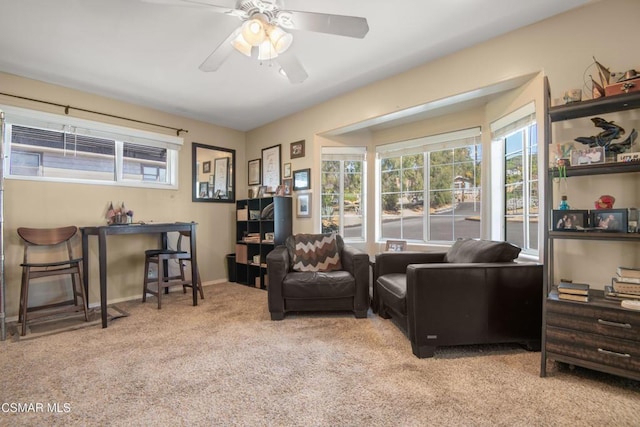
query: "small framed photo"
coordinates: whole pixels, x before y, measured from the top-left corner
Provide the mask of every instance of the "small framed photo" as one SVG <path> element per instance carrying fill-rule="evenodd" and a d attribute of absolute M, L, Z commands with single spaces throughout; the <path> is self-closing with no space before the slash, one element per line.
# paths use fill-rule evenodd
<path fill-rule="evenodd" d="M 284 195 L 291 195 L 292 193 L 293 180 L 290 178 L 288 179 L 283 179 L 283 184 L 282 184 L 284 188 Z"/>
<path fill-rule="evenodd" d="M 261 198 L 265 197 L 267 189 L 267 186 L 260 186 L 258 190 L 257 197 L 257 198 Z"/>
<path fill-rule="evenodd" d="M 261 159 L 255 159 L 248 162 L 248 185 L 250 186 L 255 185 L 259 185 L 261 182 Z"/>
<path fill-rule="evenodd" d="M 586 228 L 588 228 L 588 210 L 553 210 L 552 227 L 553 231 L 582 231 Z"/>
<path fill-rule="evenodd" d="M 199 185 L 199 197 L 202 198 L 208 198 L 209 196 L 209 186 L 208 182 L 201 182 Z"/>
<path fill-rule="evenodd" d="M 279 185 L 276 189 L 275 194 L 277 196 L 283 196 L 285 195 L 284 191 L 284 187 L 283 185 Z"/>
<path fill-rule="evenodd" d="M 283 178 L 291 178 L 292 169 L 291 167 L 291 163 L 285 163 L 284 165 Z"/>
<path fill-rule="evenodd" d="M 391 252 L 401 252 L 405 251 L 407 246 L 407 242 L 404 240 L 387 240 L 385 250 Z"/>
<path fill-rule="evenodd" d="M 206 174 L 210 173 L 211 171 L 211 161 L 206 161 L 204 162 L 203 163 L 203 173 Z"/>
<path fill-rule="evenodd" d="M 628 213 L 627 209 L 600 209 L 591 211 L 591 226 L 597 230 L 609 232 L 628 232 Z"/>
<path fill-rule="evenodd" d="M 311 218 L 311 193 L 305 193 L 297 195 L 296 213 L 297 218 Z"/>
<path fill-rule="evenodd" d="M 295 158 L 300 158 L 305 156 L 305 140 L 299 140 L 301 141 L 297 141 L 290 144 L 290 158 L 294 159 Z"/>
<path fill-rule="evenodd" d="M 298 170 L 293 172 L 293 190 L 296 191 L 302 190 L 306 190 L 310 188 L 310 169 L 309 168 L 305 169 Z"/>
<path fill-rule="evenodd" d="M 604 147 L 586 147 L 588 148 L 576 149 L 572 149 L 570 155 L 570 162 L 571 166 L 582 166 L 603 163 L 605 163 L 605 152 Z"/>

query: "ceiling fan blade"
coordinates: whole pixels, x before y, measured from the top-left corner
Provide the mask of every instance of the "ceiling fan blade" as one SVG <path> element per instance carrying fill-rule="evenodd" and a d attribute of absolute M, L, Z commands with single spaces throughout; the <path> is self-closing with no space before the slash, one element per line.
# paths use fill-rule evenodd
<path fill-rule="evenodd" d="M 307 79 L 308 75 L 303 67 L 297 58 L 294 54 L 290 52 L 286 52 L 278 57 L 275 61 L 279 64 L 284 72 L 291 83 L 296 84 L 301 83 Z"/>
<path fill-rule="evenodd" d="M 296 29 L 337 35 L 358 38 L 363 38 L 369 32 L 369 27 L 366 18 L 349 16 L 299 11 L 287 11 L 281 15 L 281 25 L 286 28 Z M 290 18 L 285 16 L 290 13 Z"/>
<path fill-rule="evenodd" d="M 231 43 L 231 41 L 235 39 L 239 33 L 240 29 L 236 29 L 211 53 L 199 67 L 200 70 L 206 72 L 216 71 L 233 51 L 234 49 Z"/>
<path fill-rule="evenodd" d="M 219 6 L 207 0 L 141 0 L 142 2 L 158 4 L 163 4 L 176 6 L 191 7 L 205 7 L 213 12 L 236 16 L 241 17 L 247 17 L 247 13 L 241 10 L 223 6 Z"/>

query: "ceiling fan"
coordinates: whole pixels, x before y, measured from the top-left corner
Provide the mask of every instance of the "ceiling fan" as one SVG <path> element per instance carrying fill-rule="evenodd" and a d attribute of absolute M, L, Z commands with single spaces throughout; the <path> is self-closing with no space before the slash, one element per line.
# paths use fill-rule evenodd
<path fill-rule="evenodd" d="M 213 4 L 208 0 L 141 0 L 146 2 L 187 6 L 201 6 L 218 13 L 238 17 L 243 23 L 228 36 L 205 60 L 199 67 L 201 71 L 216 71 L 233 51 L 235 50 L 249 57 L 255 57 L 261 61 L 276 61 L 291 83 L 301 83 L 309 76 L 296 57 L 289 49 L 293 41 L 293 35 L 285 30 L 303 30 L 356 38 L 364 38 L 369 29 L 366 18 L 361 17 L 289 10 L 283 8 L 282 0 L 237 0 L 236 7 L 232 8 Z"/>

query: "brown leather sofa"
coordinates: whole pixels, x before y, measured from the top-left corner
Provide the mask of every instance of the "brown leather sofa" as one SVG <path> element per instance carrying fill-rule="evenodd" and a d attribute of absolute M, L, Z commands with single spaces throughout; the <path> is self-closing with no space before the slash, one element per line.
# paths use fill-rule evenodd
<path fill-rule="evenodd" d="M 373 306 L 382 318 L 394 318 L 410 339 L 413 353 L 419 358 L 432 357 L 436 347 L 443 346 L 515 342 L 524 345 L 527 349 L 536 351 L 540 349 L 541 331 L 543 273 L 541 264 L 514 262 L 521 249 L 504 242 L 496 242 L 468 239 L 457 241 L 448 252 L 427 253 L 417 252 L 381 253 L 376 256 L 374 279 Z"/>
<path fill-rule="evenodd" d="M 340 236 L 336 235 L 337 245 L 341 266 L 338 270 L 326 271 L 294 271 L 295 244 L 294 240 L 296 236 L 291 236 L 287 238 L 284 245 L 278 246 L 266 256 L 269 280 L 268 291 L 268 305 L 272 320 L 282 320 L 286 312 L 305 311 L 353 311 L 356 318 L 366 318 L 369 305 L 369 258 L 367 254 L 344 243 Z M 305 235 L 312 236 L 322 237 L 324 235 Z"/>

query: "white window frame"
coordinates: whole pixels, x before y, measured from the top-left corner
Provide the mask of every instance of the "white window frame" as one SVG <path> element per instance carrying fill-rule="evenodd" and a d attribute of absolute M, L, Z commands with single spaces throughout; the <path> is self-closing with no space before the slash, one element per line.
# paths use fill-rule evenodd
<path fill-rule="evenodd" d="M 340 185 L 339 192 L 339 213 L 338 213 L 340 224 L 338 232 L 343 238 L 344 242 L 360 243 L 366 241 L 367 231 L 367 220 L 366 209 L 367 193 L 366 189 L 367 177 L 367 151 L 366 147 L 343 147 L 325 146 L 321 148 L 321 175 L 322 173 L 322 162 L 327 161 L 340 161 L 340 177 L 339 181 Z M 358 161 L 362 162 L 362 175 L 361 179 L 362 189 L 360 201 L 360 215 L 362 218 L 362 233 L 360 238 L 347 237 L 344 232 L 345 221 L 344 202 L 344 163 L 349 161 Z M 320 209 L 319 211 L 321 220 L 320 225 L 320 229 L 322 229 L 322 187 L 321 189 Z"/>
<path fill-rule="evenodd" d="M 429 224 L 430 218 L 429 210 L 430 168 L 427 155 L 432 152 L 458 148 L 470 145 L 469 140 L 474 139 L 473 145 L 481 145 L 481 127 L 475 127 L 409 140 L 383 145 L 376 147 L 376 227 L 375 234 L 377 243 L 382 243 L 389 239 L 382 236 L 382 222 L 381 197 L 382 192 L 381 173 L 381 160 L 385 158 L 393 158 L 418 154 L 425 155 L 423 174 L 424 178 L 423 198 L 425 205 L 423 216 L 423 240 L 407 240 L 413 244 L 447 244 L 453 241 L 431 240 Z M 484 219 L 481 210 L 480 215 L 480 225 Z M 479 181 L 480 192 L 483 187 Z M 479 230 L 482 234 L 482 225 Z"/>
<path fill-rule="evenodd" d="M 168 189 L 178 189 L 178 176 L 179 152 L 184 142 L 183 138 L 179 137 L 83 119 L 10 106 L 0 105 L 0 110 L 5 113 L 5 156 L 3 167 L 6 172 L 5 177 L 11 179 L 68 183 L 79 183 L 97 185 Z M 12 125 L 16 125 L 60 132 L 71 129 L 79 134 L 115 141 L 115 172 L 113 180 L 97 180 L 68 177 L 58 177 L 11 175 L 11 131 Z M 167 150 L 167 182 L 161 183 L 142 180 L 134 180 L 123 178 L 123 147 L 125 143 L 130 143 L 158 148 L 163 148 Z"/>
<path fill-rule="evenodd" d="M 538 210 L 538 231 L 536 236 L 532 236 L 529 230 L 524 224 L 529 224 L 531 213 L 529 209 L 530 203 L 531 186 L 529 165 L 531 164 L 531 156 L 529 140 L 530 133 L 529 128 L 533 125 L 538 126 L 536 119 L 535 103 L 531 102 L 491 123 L 491 156 L 493 165 L 500 165 L 491 170 L 491 188 L 492 200 L 491 207 L 492 227 L 491 238 L 495 240 L 506 240 L 506 221 L 507 217 L 505 196 L 506 152 L 505 142 L 508 137 L 519 132 L 524 132 L 522 152 L 523 152 L 523 215 L 523 239 L 522 254 L 535 258 L 539 258 L 542 241 L 540 240 L 543 214 Z M 535 141 L 537 149 L 538 161 L 538 207 L 542 202 L 541 186 L 542 180 L 540 162 L 542 161 L 539 141 Z M 537 249 L 531 247 L 532 239 L 537 239 Z M 537 134 L 539 139 L 539 128 Z"/>

